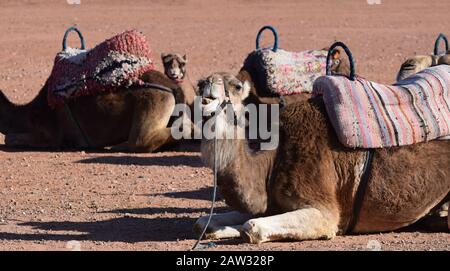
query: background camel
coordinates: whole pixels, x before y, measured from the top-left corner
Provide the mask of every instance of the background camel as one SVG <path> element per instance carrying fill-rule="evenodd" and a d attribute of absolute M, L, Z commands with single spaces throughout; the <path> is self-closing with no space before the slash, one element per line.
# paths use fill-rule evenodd
<path fill-rule="evenodd" d="M 191 105 L 193 104 L 196 94 L 196 90 L 189 77 L 186 67 L 188 61 L 186 55 L 181 56 L 180 54 L 172 53 L 162 53 L 161 56 L 162 62 L 164 66 L 164 73 L 180 87 L 183 91 L 185 98 L 186 104 Z"/>
<path fill-rule="evenodd" d="M 145 82 L 155 84 L 150 86 L 125 88 L 110 92 L 106 91 L 100 95 L 80 97 L 66 101 L 66 106 L 59 106 L 53 109 L 47 103 L 47 84 L 43 87 L 36 97 L 28 104 L 18 105 L 11 103 L 1 91 L 0 94 L 0 132 L 5 134 L 5 142 L 6 146 L 23 147 L 56 148 L 100 148 L 126 142 L 128 150 L 138 152 L 152 152 L 164 145 L 174 143 L 168 125 L 175 103 L 185 102 L 184 93 L 174 82 L 158 71 L 149 71 L 141 77 Z"/>
<path fill-rule="evenodd" d="M 426 68 L 434 66 L 443 64 L 450 65 L 450 51 L 447 51 L 447 53 L 443 55 L 421 55 L 410 58 L 405 61 L 401 66 L 399 71 L 397 75 L 397 81 L 402 80 Z"/>
<path fill-rule="evenodd" d="M 248 148 L 246 140 L 230 139 L 221 139 L 217 141 L 218 163 L 218 182 L 219 190 L 228 205 L 237 211 L 215 215 L 208 229 L 208 238 L 226 238 L 242 236 L 245 240 L 254 243 L 282 240 L 330 239 L 338 234 L 392 231 L 413 224 L 450 196 L 450 141 L 435 141 L 398 148 L 375 149 L 366 193 L 358 215 L 353 214 L 356 191 L 362 175 L 367 153 L 363 150 L 354 150 L 343 147 L 328 120 L 322 99 L 318 97 L 294 103 L 285 107 L 280 116 L 280 143 L 277 149 L 268 151 L 253 151 Z M 237 115 L 242 116 L 243 101 L 250 93 L 250 84 L 226 73 L 217 73 L 207 78 L 199 90 L 203 97 L 202 108 L 206 114 L 216 111 L 215 105 L 226 100 L 225 88 L 229 93 L 229 98 Z M 217 132 L 222 138 L 229 129 L 244 129 L 225 119 L 226 108 L 216 119 Z M 202 159 L 210 168 L 214 165 L 214 141 L 203 139 L 202 144 Z M 197 232 L 205 226 L 207 216 L 198 220 L 194 228 Z M 350 229 L 350 223 L 356 218 L 355 228 Z"/>

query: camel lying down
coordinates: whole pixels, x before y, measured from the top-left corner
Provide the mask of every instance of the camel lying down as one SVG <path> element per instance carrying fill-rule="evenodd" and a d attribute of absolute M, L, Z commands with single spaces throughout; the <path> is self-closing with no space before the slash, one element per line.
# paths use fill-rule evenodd
<path fill-rule="evenodd" d="M 339 234 L 364 233 L 391 231 L 410 225 L 422 218 L 442 202 L 450 197 L 450 141 L 434 141 L 409 146 L 374 150 L 366 191 L 356 223 L 351 231 L 351 224 L 354 218 L 355 195 L 362 175 L 367 153 L 365 150 L 349 149 L 340 144 L 327 116 L 321 97 L 289 104 L 280 113 L 280 143 L 276 150 L 254 151 L 248 149 L 246 139 L 219 139 L 216 146 L 218 153 L 218 187 L 227 204 L 236 210 L 229 213 L 214 215 L 207 231 L 207 238 L 213 239 L 241 237 L 252 243 L 285 240 L 329 239 Z M 203 98 L 202 106 L 205 114 L 212 112 L 226 99 L 225 88 L 235 113 L 239 115 L 243 107 L 242 101 L 248 96 L 250 83 L 240 81 L 232 75 L 220 73 L 207 78 L 199 90 Z M 205 138 L 202 142 L 202 157 L 207 166 L 214 167 L 214 142 Z M 216 123 L 219 133 L 225 134 L 229 129 L 244 129 L 227 120 L 225 114 L 227 107 L 217 116 Z M 195 223 L 194 230 L 200 233 L 207 221 L 207 217 L 202 217 Z"/>
<path fill-rule="evenodd" d="M 66 105 L 53 108 L 49 106 L 47 99 L 48 92 L 46 84 L 39 93 L 30 103 L 23 105 L 17 105 L 10 102 L 0 90 L 0 133 L 5 134 L 5 145 L 16 147 L 63 148 L 99 148 L 121 144 L 117 149 L 138 152 L 152 152 L 164 146 L 175 143 L 169 125 L 170 118 L 176 103 L 186 102 L 186 97 L 193 97 L 196 93 L 185 93 L 177 84 L 160 72 L 154 70 L 144 74 L 142 78 L 145 82 L 154 84 L 148 86 L 125 88 L 92 96 L 85 96 L 69 100 Z"/>
<path fill-rule="evenodd" d="M 397 81 L 400 81 L 427 68 L 439 65 L 450 65 L 450 51 L 443 55 L 421 55 L 410 58 L 403 62 L 397 75 Z"/>

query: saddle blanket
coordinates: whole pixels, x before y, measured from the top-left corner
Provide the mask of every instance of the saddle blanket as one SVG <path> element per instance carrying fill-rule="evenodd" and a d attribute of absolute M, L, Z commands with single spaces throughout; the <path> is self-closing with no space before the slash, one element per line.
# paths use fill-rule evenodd
<path fill-rule="evenodd" d="M 440 65 L 426 69 L 391 86 L 376 83 L 357 77 L 354 82 L 343 76 L 324 76 L 317 79 L 313 87 L 313 96 L 322 95 L 327 113 L 341 143 L 348 147 L 357 148 L 377 148 L 408 145 L 438 139 L 443 139 L 450 135 L 450 65 Z"/>
<path fill-rule="evenodd" d="M 139 79 L 142 74 L 153 69 L 154 65 L 151 56 L 151 51 L 144 35 L 134 30 L 130 30 L 115 36 L 101 43 L 94 48 L 89 50 L 84 50 L 69 48 L 57 54 L 51 74 L 47 83 L 48 89 L 48 104 L 53 107 L 64 102 L 67 99 L 77 97 L 97 94 L 103 91 L 112 91 L 120 87 L 128 87 L 132 85 L 139 85 L 144 83 Z"/>
<path fill-rule="evenodd" d="M 279 49 L 275 51 L 271 49 L 261 49 L 253 52 L 248 56 L 244 63 L 244 67 L 251 65 L 250 69 L 255 69 L 259 79 L 266 83 L 267 90 L 273 94 L 284 95 L 289 95 L 301 93 L 312 93 L 313 83 L 318 77 L 325 75 L 326 71 L 326 65 L 327 51 L 323 50 L 312 50 L 300 52 L 292 52 Z"/>

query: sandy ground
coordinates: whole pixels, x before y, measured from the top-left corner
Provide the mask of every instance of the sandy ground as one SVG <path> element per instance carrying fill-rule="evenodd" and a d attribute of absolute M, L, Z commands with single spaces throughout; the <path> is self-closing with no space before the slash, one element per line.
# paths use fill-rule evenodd
<path fill-rule="evenodd" d="M 264 24 L 273 24 L 280 31 L 280 47 L 291 50 L 317 49 L 329 45 L 336 39 L 346 42 L 352 50 L 357 63 L 357 72 L 367 78 L 386 83 L 393 82 L 400 63 L 408 56 L 431 53 L 436 36 L 441 32 L 449 34 L 450 24 L 448 17 L 450 2 L 423 0 L 381 0 L 381 5 L 369 5 L 366 0 L 338 1 L 235 1 L 179 0 L 155 1 L 81 0 L 81 5 L 69 5 L 66 0 L 1 0 L 0 5 L 0 87 L 13 102 L 25 103 L 34 97 L 50 73 L 54 56 L 60 50 L 62 34 L 68 26 L 77 24 L 84 34 L 89 47 L 123 30 L 135 28 L 144 32 L 150 41 L 160 68 L 160 52 L 173 52 L 188 53 L 190 77 L 195 80 L 213 71 L 237 71 L 247 53 L 253 50 L 256 31 Z M 211 194 L 212 173 L 203 167 L 198 153 L 175 152 L 151 154 L 127 154 L 103 152 L 43 152 L 15 150 L 0 146 L 0 250 L 65 250 L 79 246 L 83 250 L 188 250 L 194 241 L 191 229 L 197 217 L 207 211 Z M 313 241 L 289 243 L 274 243 L 257 246 L 244 244 L 233 240 L 218 242 L 215 249 L 234 250 L 363 250 L 376 247 L 385 250 L 450 250 L 450 234 L 411 230 L 407 232 L 388 233 L 362 236 L 338 237 L 331 241 Z M 227 211 L 226 206 L 220 201 L 217 212 Z M 79 44 L 75 38 L 70 38 L 70 44 Z"/>

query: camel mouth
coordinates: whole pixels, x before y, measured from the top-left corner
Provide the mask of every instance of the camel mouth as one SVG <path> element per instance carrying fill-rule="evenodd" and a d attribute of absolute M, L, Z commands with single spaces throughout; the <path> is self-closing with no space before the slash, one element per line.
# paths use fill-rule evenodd
<path fill-rule="evenodd" d="M 219 105 L 219 99 L 210 97 L 203 97 L 201 101 L 201 104 L 203 112 L 207 115 L 210 115 L 216 111 Z"/>

